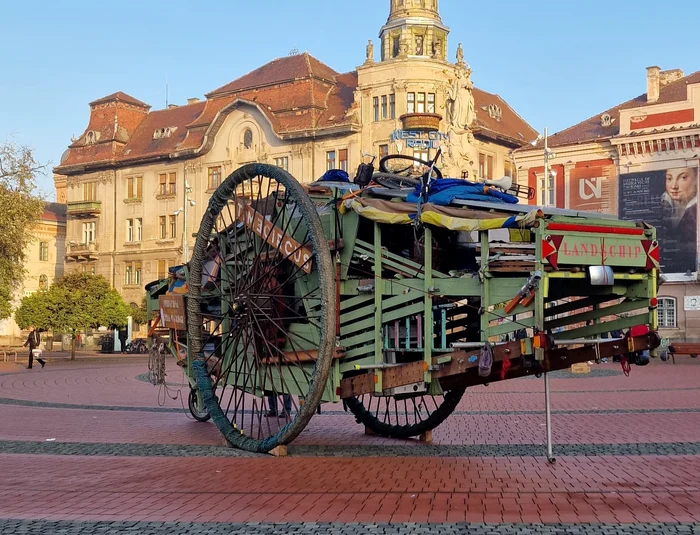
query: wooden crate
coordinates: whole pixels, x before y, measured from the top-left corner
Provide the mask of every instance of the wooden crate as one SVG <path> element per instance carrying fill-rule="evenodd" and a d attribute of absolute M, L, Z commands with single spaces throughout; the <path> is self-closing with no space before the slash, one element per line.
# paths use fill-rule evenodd
<path fill-rule="evenodd" d="M 578 374 L 586 374 L 590 373 L 591 369 L 590 365 L 584 362 L 585 363 L 579 363 L 572 365 L 570 369 L 571 373 Z"/>

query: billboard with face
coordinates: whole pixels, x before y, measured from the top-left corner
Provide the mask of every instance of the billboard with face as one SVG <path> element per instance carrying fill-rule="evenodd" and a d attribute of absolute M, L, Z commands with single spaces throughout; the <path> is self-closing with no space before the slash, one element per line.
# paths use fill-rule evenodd
<path fill-rule="evenodd" d="M 697 234 L 697 215 L 698 165 L 691 167 L 630 173 L 619 175 L 619 218 L 627 220 L 639 220 L 644 221 L 656 227 L 661 253 L 661 268 L 664 273 L 679 273 L 696 272 L 698 267 Z"/>

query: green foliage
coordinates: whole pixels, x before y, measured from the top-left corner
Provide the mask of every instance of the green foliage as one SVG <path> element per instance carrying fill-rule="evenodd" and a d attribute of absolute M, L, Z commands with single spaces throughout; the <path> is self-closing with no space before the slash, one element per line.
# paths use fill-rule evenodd
<path fill-rule="evenodd" d="M 31 149 L 8 142 L 0 143 L 0 230 L 0 303 L 0 319 L 7 317 L 13 291 L 19 287 L 25 274 L 24 265 L 27 246 L 32 239 L 31 232 L 43 212 L 44 204 L 38 193 L 36 181 L 37 175 L 44 167 L 36 162 Z"/>
<path fill-rule="evenodd" d="M 12 311 L 11 306 L 12 295 L 9 289 L 6 285 L 0 285 L 0 320 L 4 319 L 10 316 Z"/>
<path fill-rule="evenodd" d="M 87 273 L 72 273 L 58 280 L 46 291 L 36 293 L 24 298 L 15 314 L 15 320 L 22 329 L 31 325 L 46 330 L 75 333 L 88 328 L 98 328 L 102 326 L 115 328 L 125 326 L 131 309 L 103 277 Z"/>
<path fill-rule="evenodd" d="M 136 307 L 132 306 L 131 309 L 130 314 L 134 323 L 141 325 L 148 324 L 148 317 L 146 305 L 146 295 L 144 294 L 142 301 L 140 306 Z"/>

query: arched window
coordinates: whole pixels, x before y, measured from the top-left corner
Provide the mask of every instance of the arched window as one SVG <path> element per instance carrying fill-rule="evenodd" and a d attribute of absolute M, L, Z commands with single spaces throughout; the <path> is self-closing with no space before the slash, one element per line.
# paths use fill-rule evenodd
<path fill-rule="evenodd" d="M 244 131 L 243 138 L 243 144 L 245 149 L 252 149 L 253 147 L 253 133 L 251 129 L 247 129 Z"/>
<path fill-rule="evenodd" d="M 39 280 L 39 289 L 42 290 L 48 289 L 48 277 L 45 275 L 40 275 Z"/>

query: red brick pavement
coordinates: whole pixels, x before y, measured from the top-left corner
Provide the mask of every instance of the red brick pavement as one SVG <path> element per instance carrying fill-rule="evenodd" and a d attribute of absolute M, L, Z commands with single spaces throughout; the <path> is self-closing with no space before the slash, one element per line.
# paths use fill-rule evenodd
<path fill-rule="evenodd" d="M 680 457 L 565 458 L 552 467 L 540 458 L 442 459 L 419 458 L 316 459 L 310 458 L 260 459 L 60 458 L 45 456 L 0 455 L 0 517 L 87 520 L 215 521 L 236 522 L 265 521 L 482 522 L 511 523 L 524 522 L 573 523 L 700 522 L 700 487 L 688 483 L 688 474 L 700 472 L 700 457 Z"/>
<path fill-rule="evenodd" d="M 216 521 L 264 521 L 597 522 L 700 522 L 700 456 L 560 457 L 553 467 L 543 459 L 527 457 L 435 458 L 226 458 L 98 457 L 31 455 L 0 455 L 0 518 Z M 0 440 L 115 443 L 219 445 L 221 440 L 213 425 L 193 423 L 184 413 L 43 407 L 0 404 Z M 159 390 L 135 377 L 146 372 L 146 360 L 120 362 L 61 362 L 30 371 L 3 365 L 0 378 L 0 398 L 55 403 L 133 407 L 158 407 Z M 632 377 L 587 377 L 552 380 L 554 410 L 633 409 L 684 409 L 700 407 L 700 366 L 689 360 L 675 366 L 656 362 L 646 368 L 633 368 Z M 542 381 L 527 379 L 499 383 L 467 393 L 458 410 L 478 413 L 455 415 L 433 433 L 436 444 L 531 444 L 545 441 L 542 414 L 478 414 L 484 411 L 530 411 L 543 409 Z M 700 442 L 700 412 L 646 413 L 554 414 L 555 443 Z M 351 415 L 317 415 L 294 445 L 394 445 L 397 441 L 364 435 Z M 182 409 L 182 401 L 159 397 L 166 407 Z M 172 368 L 170 378 L 175 383 L 183 382 L 180 370 Z M 418 441 L 397 442 L 421 447 Z"/>

